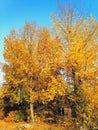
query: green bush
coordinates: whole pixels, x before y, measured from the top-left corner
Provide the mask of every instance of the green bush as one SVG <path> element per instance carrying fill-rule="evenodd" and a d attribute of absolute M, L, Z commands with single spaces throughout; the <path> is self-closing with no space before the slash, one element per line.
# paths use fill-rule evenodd
<path fill-rule="evenodd" d="M 15 111 L 10 111 L 7 117 L 7 121 L 12 122 L 18 122 L 23 121 L 27 118 L 26 117 L 22 110 L 19 110 Z"/>
<path fill-rule="evenodd" d="M 17 112 L 16 110 L 15 120 L 16 122 L 23 121 L 27 118 L 26 117 L 22 110 L 18 110 Z"/>

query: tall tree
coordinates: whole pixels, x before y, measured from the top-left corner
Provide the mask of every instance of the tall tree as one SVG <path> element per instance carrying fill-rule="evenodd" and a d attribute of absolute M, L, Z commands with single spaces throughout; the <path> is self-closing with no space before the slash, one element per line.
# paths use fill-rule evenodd
<path fill-rule="evenodd" d="M 90 91 L 92 94 L 94 89 L 95 91 L 98 86 L 98 84 L 96 84 L 97 80 L 98 60 L 98 24 L 96 20 L 92 17 L 90 17 L 87 19 L 86 20 L 82 18 L 78 17 L 76 17 L 73 10 L 72 11 L 70 6 L 67 8 L 63 8 L 60 15 L 52 15 L 53 22 L 53 26 L 56 31 L 56 33 L 59 37 L 61 39 L 61 43 L 65 52 L 65 60 L 64 58 L 65 63 L 63 66 L 65 71 L 65 75 L 67 83 L 66 83 L 68 88 L 71 88 L 71 90 L 67 97 L 70 103 L 74 117 L 79 118 L 79 122 L 81 122 L 84 114 L 83 113 L 87 114 L 86 117 L 88 116 L 87 111 L 83 109 L 85 109 L 85 102 L 87 108 L 87 102 L 85 100 L 86 92 L 88 96 L 88 91 L 85 91 L 84 93 L 84 89 L 88 86 L 92 87 L 91 88 Z M 95 97 L 93 94 L 93 98 Z M 93 116 L 89 117 L 92 118 L 92 117 Z"/>
<path fill-rule="evenodd" d="M 39 28 L 36 29 L 34 25 L 27 23 L 29 24 L 26 24 L 22 32 L 18 33 L 14 31 L 12 31 L 9 37 L 5 39 L 4 56 L 6 63 L 4 66 L 5 77 L 6 81 L 7 89 L 7 97 L 10 97 L 10 102 L 14 103 L 18 103 L 23 101 L 23 99 L 30 103 L 31 117 L 31 121 L 34 122 L 34 112 L 32 108 L 34 107 L 34 103 L 36 100 L 40 100 L 43 102 L 48 102 L 54 99 L 57 94 L 61 95 L 63 94 L 65 90 L 64 85 L 57 80 L 57 76 L 56 73 L 59 69 L 61 65 L 63 62 L 63 50 L 59 40 L 58 37 L 54 38 L 51 38 L 50 32 L 46 29 L 42 28 L 43 29 Z"/>
<path fill-rule="evenodd" d="M 37 39 L 37 31 L 34 25 L 32 24 L 27 23 L 21 33 L 18 33 L 14 31 L 12 31 L 9 37 L 5 39 L 4 53 L 4 57 L 6 61 L 6 63 L 4 66 L 4 70 L 5 74 L 6 84 L 8 85 L 8 89 L 9 93 L 10 101 L 18 103 L 23 101 L 22 100 L 24 99 L 30 103 L 31 117 L 31 121 L 34 122 L 33 104 L 36 99 L 36 89 L 35 91 L 36 86 L 36 82 L 39 71 L 39 63 L 36 51 Z"/>

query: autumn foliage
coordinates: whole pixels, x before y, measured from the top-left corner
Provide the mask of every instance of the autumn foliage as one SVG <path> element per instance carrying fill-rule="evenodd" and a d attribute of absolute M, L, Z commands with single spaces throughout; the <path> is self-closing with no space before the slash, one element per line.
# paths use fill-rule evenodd
<path fill-rule="evenodd" d="M 90 128 L 94 128 L 98 126 L 98 111 L 97 113 L 98 105 L 98 23 L 94 18 L 90 17 L 87 19 L 79 18 L 76 20 L 73 16 L 72 12 L 68 13 L 62 13 L 62 17 L 58 17 L 57 15 L 52 15 L 53 25 L 53 33 L 53 37 L 48 29 L 40 27 L 34 24 L 27 23 L 21 31 L 17 31 L 13 30 L 8 37 L 5 38 L 4 51 L 5 65 L 4 63 L 3 69 L 5 76 L 5 84 L 3 84 L 1 96 L 2 97 L 5 115 L 10 120 L 14 120 L 15 112 L 20 111 L 24 114 L 21 120 L 29 121 L 31 120 L 34 124 L 34 117 L 42 117 L 41 112 L 43 113 L 44 121 L 57 123 L 60 121 L 67 127 L 68 123 L 70 126 L 78 124 L 80 126 Z M 64 114 L 67 113 L 67 115 Z"/>

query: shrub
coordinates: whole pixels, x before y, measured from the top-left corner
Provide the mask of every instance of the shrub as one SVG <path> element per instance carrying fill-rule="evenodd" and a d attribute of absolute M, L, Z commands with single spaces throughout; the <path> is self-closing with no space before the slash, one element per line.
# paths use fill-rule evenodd
<path fill-rule="evenodd" d="M 26 117 L 25 117 L 24 113 L 20 110 L 16 111 L 10 111 L 6 119 L 7 121 L 12 122 L 17 122 L 24 121 Z"/>
<path fill-rule="evenodd" d="M 15 119 L 16 122 L 23 121 L 27 118 L 26 117 L 22 110 L 18 110 L 17 112 L 16 110 L 16 116 L 15 114 L 16 121 Z"/>

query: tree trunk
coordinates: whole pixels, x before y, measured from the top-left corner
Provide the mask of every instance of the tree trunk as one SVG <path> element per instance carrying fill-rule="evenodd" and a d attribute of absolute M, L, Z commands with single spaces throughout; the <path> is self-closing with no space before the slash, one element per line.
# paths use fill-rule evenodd
<path fill-rule="evenodd" d="M 30 112 L 31 116 L 30 114 L 31 118 L 31 123 L 34 123 L 34 108 L 33 103 L 30 103 Z"/>

